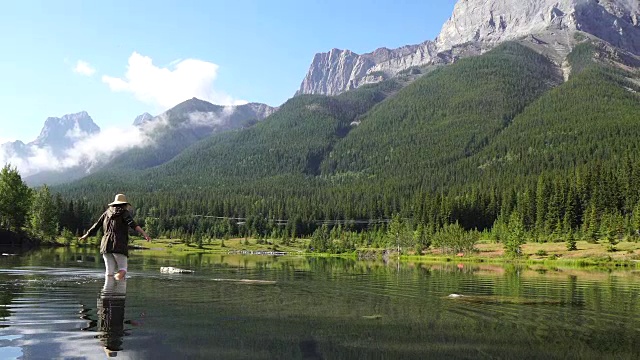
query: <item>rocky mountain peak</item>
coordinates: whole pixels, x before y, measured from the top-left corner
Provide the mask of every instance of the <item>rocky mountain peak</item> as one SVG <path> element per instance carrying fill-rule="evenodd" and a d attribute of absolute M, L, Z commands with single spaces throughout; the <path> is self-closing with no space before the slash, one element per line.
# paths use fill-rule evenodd
<path fill-rule="evenodd" d="M 28 144 L 40 147 L 49 147 L 55 153 L 60 153 L 72 146 L 77 139 L 93 134 L 98 133 L 100 129 L 86 111 L 83 111 L 78 113 L 65 115 L 61 117 L 50 117 L 46 119 L 44 126 L 39 135 L 34 141 Z"/>
<path fill-rule="evenodd" d="M 153 119 L 153 116 L 150 114 L 146 112 L 136 117 L 133 123 L 134 126 L 139 126 Z"/>
<path fill-rule="evenodd" d="M 640 56 L 640 5 L 638 0 L 458 0 L 449 20 L 445 22 L 439 35 L 434 41 L 427 41 L 418 45 L 408 45 L 396 49 L 380 48 L 370 53 L 359 55 L 348 50 L 333 49 L 327 53 L 316 54 L 305 78 L 296 94 L 315 94 L 336 95 L 364 84 L 382 81 L 412 67 L 448 63 L 460 57 L 475 55 L 492 48 L 505 41 L 528 38 L 551 48 L 558 58 L 564 57 L 575 44 L 572 33 L 579 31 L 592 35 L 624 51 Z"/>
<path fill-rule="evenodd" d="M 244 105 L 240 105 L 240 106 L 246 107 L 255 114 L 255 118 L 259 119 L 257 120 L 262 120 L 274 113 L 274 112 L 278 110 L 278 108 L 276 107 L 272 107 L 268 105 L 261 103 L 249 103 Z"/>
<path fill-rule="evenodd" d="M 637 22 L 640 14 L 636 0 L 480 0 L 460 0 L 456 4 L 451 18 L 444 24 L 436 43 L 440 51 L 471 42 L 478 42 L 486 44 L 493 44 L 537 34 L 554 32 L 559 35 L 579 30 L 591 34 L 616 46 L 636 54 L 640 54 L 640 27 Z"/>

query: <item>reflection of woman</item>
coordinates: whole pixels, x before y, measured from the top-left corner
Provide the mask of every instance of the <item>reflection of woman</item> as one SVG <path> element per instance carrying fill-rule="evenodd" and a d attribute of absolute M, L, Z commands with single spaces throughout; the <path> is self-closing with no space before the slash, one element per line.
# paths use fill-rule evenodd
<path fill-rule="evenodd" d="M 98 331 L 103 333 L 97 336 L 101 341 L 104 347 L 105 353 L 110 357 L 116 356 L 118 351 L 122 350 L 123 335 L 125 335 L 124 326 L 125 301 L 126 295 L 126 280 L 120 281 L 115 281 L 114 277 L 106 276 L 103 288 L 97 301 Z"/>
<path fill-rule="evenodd" d="M 104 234 L 101 241 L 100 252 L 103 256 L 106 270 L 106 276 L 115 276 L 116 281 L 122 279 L 126 276 L 128 262 L 128 249 L 129 237 L 128 228 L 134 229 L 142 235 L 147 241 L 151 240 L 141 227 L 136 224 L 129 211 L 130 206 L 124 194 L 117 194 L 114 201 L 109 204 L 109 208 L 103 213 L 95 224 L 79 240 L 83 240 L 97 232 L 98 228 L 102 225 Z"/>

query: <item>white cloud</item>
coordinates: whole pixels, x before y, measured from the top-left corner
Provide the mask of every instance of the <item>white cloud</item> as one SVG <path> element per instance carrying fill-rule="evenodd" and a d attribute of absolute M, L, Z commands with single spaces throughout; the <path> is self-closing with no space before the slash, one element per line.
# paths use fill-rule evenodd
<path fill-rule="evenodd" d="M 0 147 L 0 164 L 11 164 L 12 167 L 16 167 L 22 176 L 25 177 L 43 170 L 52 170 L 60 167 L 60 163 L 58 160 L 48 148 L 42 148 L 34 146 L 29 147 L 29 157 L 24 158 L 12 153 L 4 151 Z"/>
<path fill-rule="evenodd" d="M 134 52 L 129 59 L 126 73 L 123 78 L 104 75 L 101 80 L 108 85 L 113 92 L 130 92 L 138 99 L 143 102 L 156 105 L 165 110 L 193 97 L 221 105 L 240 105 L 248 102 L 236 99 L 225 93 L 214 89 L 214 83 L 217 77 L 219 66 L 213 63 L 195 59 L 187 59 L 174 61 L 167 67 L 156 67 L 151 58 Z"/>
<path fill-rule="evenodd" d="M 86 76 L 91 76 L 97 71 L 90 64 L 82 60 L 78 60 L 73 70 L 76 73 Z"/>
<path fill-rule="evenodd" d="M 99 133 L 84 138 L 75 143 L 73 147 L 65 152 L 64 157 L 60 159 L 60 167 L 64 168 L 68 168 L 76 166 L 80 164 L 94 164 L 97 162 L 106 160 L 115 155 L 135 147 L 143 147 L 152 143 L 147 133 L 142 129 L 134 126 L 130 126 L 125 128 L 109 128 L 101 130 Z"/>
<path fill-rule="evenodd" d="M 80 128 L 79 123 L 76 122 L 73 129 L 68 130 L 64 137 L 66 137 L 73 140 L 78 139 L 89 136 L 89 133 L 88 133 L 84 131 Z"/>
<path fill-rule="evenodd" d="M 210 112 L 194 112 L 189 114 L 189 125 L 208 126 L 213 126 L 221 124 L 232 115 L 236 108 L 232 106 L 225 106 L 222 113 Z M 187 126 L 186 122 L 184 125 Z"/>
<path fill-rule="evenodd" d="M 97 134 L 90 135 L 83 133 L 71 131 L 65 135 L 78 140 L 71 149 L 65 151 L 63 156 L 55 156 L 49 147 L 28 146 L 29 155 L 25 157 L 20 156 L 0 147 L 0 167 L 7 163 L 17 168 L 23 177 L 29 176 L 44 171 L 62 171 L 80 165 L 90 168 L 99 163 L 105 162 L 117 155 L 129 149 L 136 147 L 143 147 L 152 144 L 149 134 L 153 132 L 156 127 L 162 125 L 162 122 L 152 122 L 142 128 L 131 126 L 121 128 L 115 127 L 103 129 Z"/>

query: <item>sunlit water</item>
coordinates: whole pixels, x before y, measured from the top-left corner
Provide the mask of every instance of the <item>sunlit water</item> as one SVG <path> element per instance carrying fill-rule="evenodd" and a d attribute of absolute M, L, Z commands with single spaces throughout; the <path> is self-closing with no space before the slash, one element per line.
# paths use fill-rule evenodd
<path fill-rule="evenodd" d="M 153 257 L 137 252 L 130 256 L 130 274 L 126 281 L 105 283 L 101 258 L 92 250 L 76 253 L 61 249 L 46 249 L 17 256 L 0 256 L 0 359 L 104 358 L 159 359 L 206 358 L 233 359 L 427 359 L 431 358 L 504 359 L 640 359 L 640 274 L 630 271 L 539 270 L 519 267 L 458 264 L 405 264 L 357 261 L 340 259 L 204 255 Z M 160 266 L 174 266 L 194 270 L 194 274 L 160 274 Z"/>

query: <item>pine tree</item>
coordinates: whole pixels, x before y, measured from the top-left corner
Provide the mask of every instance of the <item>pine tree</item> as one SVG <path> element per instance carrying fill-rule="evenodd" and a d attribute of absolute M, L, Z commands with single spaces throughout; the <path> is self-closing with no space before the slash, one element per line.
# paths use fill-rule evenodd
<path fill-rule="evenodd" d="M 509 218 L 508 229 L 509 233 L 508 234 L 505 243 L 504 241 L 505 255 L 508 257 L 518 257 L 522 255 L 521 245 L 525 243 L 525 230 L 521 219 L 517 213 L 512 213 Z"/>
<path fill-rule="evenodd" d="M 573 186 L 570 186 L 567 194 L 563 222 L 564 231 L 568 233 L 572 231 L 576 227 L 578 223 L 578 212 L 579 200 L 577 196 L 576 192 Z"/>
<path fill-rule="evenodd" d="M 401 239 L 404 235 L 405 226 L 401 218 L 399 213 L 396 213 L 390 221 L 388 229 L 389 245 L 396 245 L 398 254 L 400 253 L 401 249 Z"/>
<path fill-rule="evenodd" d="M 577 246 L 573 230 L 569 230 L 568 234 L 567 235 L 567 241 L 566 246 L 568 251 L 573 251 L 577 250 Z"/>
<path fill-rule="evenodd" d="M 538 179 L 536 190 L 536 223 L 535 221 L 536 232 L 540 234 L 546 234 L 545 220 L 547 211 L 547 205 L 549 196 L 545 182 L 544 176 L 540 175 Z"/>
<path fill-rule="evenodd" d="M 430 238 L 430 234 L 427 233 L 427 230 L 421 222 L 417 227 L 417 228 L 414 232 L 414 242 L 416 245 L 416 251 L 419 255 L 423 251 L 429 248 L 431 242 Z"/>
<path fill-rule="evenodd" d="M 597 210 L 595 202 L 591 202 L 587 211 L 583 225 L 583 232 L 586 240 L 593 243 L 596 243 L 599 236 L 599 219 Z"/>
<path fill-rule="evenodd" d="M 638 202 L 635 206 L 632 214 L 631 225 L 633 233 L 633 236 L 636 241 L 640 238 L 640 202 Z"/>

